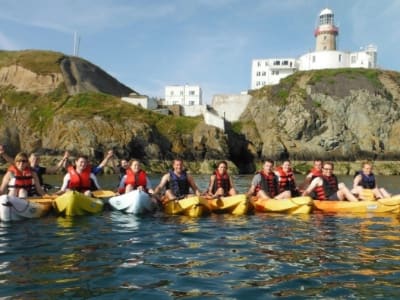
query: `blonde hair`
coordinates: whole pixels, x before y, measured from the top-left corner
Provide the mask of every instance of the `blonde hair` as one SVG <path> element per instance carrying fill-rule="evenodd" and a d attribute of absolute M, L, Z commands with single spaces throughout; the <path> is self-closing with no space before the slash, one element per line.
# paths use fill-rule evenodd
<path fill-rule="evenodd" d="M 23 160 L 28 160 L 28 155 L 24 152 L 19 152 L 15 157 L 14 162 L 15 162 Z"/>

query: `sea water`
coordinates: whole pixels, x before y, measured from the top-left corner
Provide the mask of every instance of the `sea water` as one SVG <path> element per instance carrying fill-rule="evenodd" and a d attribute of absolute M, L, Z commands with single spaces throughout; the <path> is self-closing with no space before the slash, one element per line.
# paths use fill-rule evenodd
<path fill-rule="evenodd" d="M 161 213 L 140 217 L 113 211 L 105 211 L 99 215 L 65 218 L 50 215 L 44 218 L 11 223 L 0 223 L 0 298 L 9 299 L 278 299 L 374 299 L 378 298 L 393 299 L 400 295 L 400 221 L 398 214 L 333 215 L 327 214 L 316 214 L 292 216 L 283 214 L 257 214 L 246 216 L 216 215 L 200 218 L 168 216 Z M 394 193 L 400 193 L 399 177 L 381 177 L 378 182 Z M 239 192 L 246 192 L 252 176 L 236 176 L 235 181 Z M 110 189 L 116 186 L 116 178 L 112 176 L 99 176 L 102 186 Z M 208 185 L 208 176 L 195 176 L 196 181 L 203 191 Z M 61 182 L 61 177 L 47 177 L 54 186 Z M 155 185 L 161 176 L 151 176 Z M 350 184 L 351 177 L 340 179 Z"/>

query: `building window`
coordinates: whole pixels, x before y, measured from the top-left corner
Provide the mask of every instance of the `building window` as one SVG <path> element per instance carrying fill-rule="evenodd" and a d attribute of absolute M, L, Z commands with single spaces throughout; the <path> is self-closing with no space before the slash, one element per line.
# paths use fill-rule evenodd
<path fill-rule="evenodd" d="M 354 56 L 351 56 L 351 62 L 352 64 L 356 63 L 356 56 L 352 55 Z"/>
<path fill-rule="evenodd" d="M 195 104 L 194 101 L 189 101 L 189 105 L 194 105 Z"/>
<path fill-rule="evenodd" d="M 170 96 L 174 96 L 174 92 L 172 91 L 170 91 Z"/>
<path fill-rule="evenodd" d="M 264 72 L 266 71 L 262 72 L 262 76 L 266 76 L 266 72 Z"/>
<path fill-rule="evenodd" d="M 261 62 L 258 61 L 257 64 L 258 68 L 259 67 L 261 66 Z"/>
<path fill-rule="evenodd" d="M 339 62 L 341 62 L 342 58 L 342 55 L 340 53 L 338 57 Z"/>
<path fill-rule="evenodd" d="M 280 65 L 280 61 L 279 60 L 275 60 L 273 64 L 274 65 Z"/>
<path fill-rule="evenodd" d="M 195 95 L 195 91 L 191 90 L 190 92 L 189 90 L 189 95 L 194 96 Z"/>
<path fill-rule="evenodd" d="M 180 96 L 183 96 L 184 94 L 184 92 L 182 91 L 180 91 Z"/>
<path fill-rule="evenodd" d="M 288 65 L 290 63 L 286 60 L 285 59 L 282 63 L 282 65 Z"/>
<path fill-rule="evenodd" d="M 315 63 L 316 61 L 316 57 L 314 56 L 312 56 L 312 62 Z"/>
<path fill-rule="evenodd" d="M 258 71 L 256 74 L 256 76 L 260 76 L 261 74 L 262 73 Z"/>

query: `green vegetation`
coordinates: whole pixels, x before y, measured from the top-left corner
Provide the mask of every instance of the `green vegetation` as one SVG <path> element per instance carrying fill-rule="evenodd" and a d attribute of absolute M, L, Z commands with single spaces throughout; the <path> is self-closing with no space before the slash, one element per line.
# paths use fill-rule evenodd
<path fill-rule="evenodd" d="M 243 127 L 243 123 L 239 121 L 238 121 L 231 123 L 231 130 L 235 133 L 237 134 L 241 134 Z"/>
<path fill-rule="evenodd" d="M 375 88 L 381 88 L 382 86 L 381 81 L 380 83 L 379 77 L 380 71 L 376 69 L 347 68 L 343 68 L 341 69 L 326 69 L 322 70 L 312 71 L 312 75 L 307 84 L 314 85 L 320 82 L 327 82 L 333 84 L 336 82 L 335 79 L 336 76 L 345 76 L 350 79 L 355 79 L 360 76 L 366 77 Z"/>
<path fill-rule="evenodd" d="M 60 73 L 59 61 L 64 57 L 64 54 L 56 52 L 48 51 L 25 50 L 23 51 L 0 51 L 0 68 L 12 65 L 18 65 L 30 70 L 38 74 Z"/>
<path fill-rule="evenodd" d="M 3 99 L 5 100 L 5 103 L 11 106 L 20 107 L 26 106 L 27 103 L 34 103 L 39 96 L 39 95 L 28 93 L 30 92 L 17 92 L 14 88 L 10 87 L 5 87 L 0 90 L 0 94 Z"/>

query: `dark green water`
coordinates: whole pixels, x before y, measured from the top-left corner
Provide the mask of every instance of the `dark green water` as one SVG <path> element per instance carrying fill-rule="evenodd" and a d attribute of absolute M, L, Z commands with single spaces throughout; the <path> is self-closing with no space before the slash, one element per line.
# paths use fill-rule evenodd
<path fill-rule="evenodd" d="M 197 219 L 166 216 L 160 213 L 152 216 L 137 217 L 116 212 L 105 211 L 101 215 L 70 218 L 61 218 L 50 216 L 41 219 L 0 225 L 0 298 L 9 299 L 314 299 L 395 299 L 400 295 L 400 221 L 398 214 L 344 216 L 315 214 L 300 216 L 263 214 L 235 217 L 227 215 L 218 215 Z M 252 177 L 236 177 L 239 192 L 245 192 Z M 394 193 L 398 177 L 378 179 Z M 111 177 L 99 177 L 103 187 L 112 188 L 115 180 Z M 207 177 L 196 177 L 202 189 L 207 185 Z"/>

